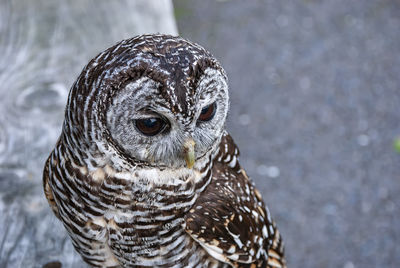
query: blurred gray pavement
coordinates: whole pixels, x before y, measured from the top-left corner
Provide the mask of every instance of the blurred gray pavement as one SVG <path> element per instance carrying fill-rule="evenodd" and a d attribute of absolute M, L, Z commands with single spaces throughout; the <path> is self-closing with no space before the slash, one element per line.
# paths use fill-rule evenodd
<path fill-rule="evenodd" d="M 179 32 L 184 37 L 201 44 L 222 62 L 230 79 L 231 107 L 228 129 L 241 150 L 241 162 L 262 192 L 285 240 L 289 267 L 400 267 L 400 154 L 393 149 L 393 140 L 400 135 L 400 1 L 305 1 L 175 0 L 174 5 Z"/>

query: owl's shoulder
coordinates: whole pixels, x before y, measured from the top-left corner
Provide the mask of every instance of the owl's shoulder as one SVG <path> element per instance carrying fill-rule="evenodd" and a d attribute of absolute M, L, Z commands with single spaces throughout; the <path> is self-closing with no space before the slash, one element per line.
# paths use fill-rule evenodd
<path fill-rule="evenodd" d="M 214 159 L 214 163 L 221 163 L 228 166 L 229 167 L 235 171 L 239 171 L 240 167 L 238 160 L 240 153 L 238 146 L 235 143 L 233 139 L 229 133 L 225 131 L 222 136 L 221 140 L 218 147 L 218 152 L 215 158 Z"/>
<path fill-rule="evenodd" d="M 221 141 L 219 151 L 213 163 L 212 181 L 199 197 L 193 207 L 186 216 L 185 229 L 193 239 L 203 246 L 209 254 L 220 261 L 234 265 L 255 264 L 259 267 L 266 267 L 269 247 L 272 242 L 275 230 L 268 211 L 265 207 L 260 194 L 238 162 L 239 151 L 232 138 L 229 134 L 225 133 Z"/>

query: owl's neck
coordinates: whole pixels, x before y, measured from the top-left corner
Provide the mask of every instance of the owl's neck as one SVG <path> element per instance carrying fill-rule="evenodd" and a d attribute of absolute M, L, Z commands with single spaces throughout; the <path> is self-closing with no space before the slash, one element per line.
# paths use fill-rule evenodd
<path fill-rule="evenodd" d="M 175 168 L 149 166 L 139 163 L 133 163 L 121 157 L 115 149 L 111 146 L 106 146 L 100 142 L 84 145 L 80 143 L 81 146 L 75 146 L 77 141 L 74 139 L 66 139 L 64 134 L 60 140 L 58 148 L 61 154 L 66 156 L 65 159 L 69 159 L 71 166 L 81 174 L 90 185 L 94 186 L 93 191 L 105 183 L 112 185 L 122 183 L 125 185 L 124 196 L 126 193 L 126 186 L 132 189 L 133 196 L 125 198 L 136 199 L 134 192 L 150 193 L 145 202 L 154 203 L 154 199 L 161 198 L 156 196 L 152 193 L 166 193 L 170 196 L 178 196 L 186 195 L 189 197 L 194 197 L 197 193 L 202 192 L 209 183 L 211 179 L 212 166 L 213 160 L 219 152 L 219 147 L 220 139 L 215 143 L 213 148 L 201 158 L 197 160 L 192 170 L 185 167 Z M 195 198 L 191 198 L 191 202 L 195 202 Z"/>

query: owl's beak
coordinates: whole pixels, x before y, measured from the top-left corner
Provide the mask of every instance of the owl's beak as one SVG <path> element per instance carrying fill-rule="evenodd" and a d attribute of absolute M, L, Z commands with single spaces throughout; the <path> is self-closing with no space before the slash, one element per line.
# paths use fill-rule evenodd
<path fill-rule="evenodd" d="M 194 140 L 191 138 L 190 138 L 186 140 L 183 146 L 184 156 L 186 163 L 187 168 L 191 169 L 192 168 L 193 168 L 195 161 L 195 149 L 194 151 L 195 144 Z"/>

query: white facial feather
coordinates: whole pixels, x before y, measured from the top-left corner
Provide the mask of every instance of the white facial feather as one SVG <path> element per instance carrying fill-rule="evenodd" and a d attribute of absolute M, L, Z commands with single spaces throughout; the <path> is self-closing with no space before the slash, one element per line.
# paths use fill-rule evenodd
<path fill-rule="evenodd" d="M 220 72 L 209 67 L 200 78 L 195 92 L 194 99 L 193 113 L 194 117 L 188 118 L 182 118 L 182 114 L 176 115 L 169 108 L 169 103 L 158 93 L 160 84 L 147 77 L 142 77 L 128 84 L 115 96 L 107 113 L 107 125 L 112 137 L 122 149 L 136 159 L 147 162 L 151 165 L 166 166 L 176 168 L 185 167 L 185 161 L 183 155 L 183 144 L 190 137 L 196 142 L 195 149 L 196 158 L 204 157 L 206 153 L 215 149 L 224 129 L 227 112 L 229 107 L 227 82 Z M 161 117 L 168 121 L 169 129 L 154 136 L 146 136 L 135 127 L 134 120 L 155 117 Z M 210 121 L 202 122 L 197 120 L 203 108 L 215 102 L 216 110 L 215 115 Z"/>

